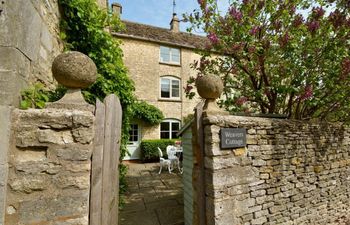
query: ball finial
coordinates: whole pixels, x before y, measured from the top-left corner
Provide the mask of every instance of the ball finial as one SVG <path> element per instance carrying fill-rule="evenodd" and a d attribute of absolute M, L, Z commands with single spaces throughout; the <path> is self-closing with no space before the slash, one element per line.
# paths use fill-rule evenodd
<path fill-rule="evenodd" d="M 57 108 L 76 109 L 85 110 L 93 112 L 94 106 L 87 104 L 84 99 L 80 89 L 85 88 L 89 86 L 94 83 L 97 77 L 97 69 L 95 63 L 89 57 L 82 53 L 75 51 L 69 51 L 61 54 L 57 56 L 53 62 L 52 67 L 52 71 L 53 75 L 58 82 L 60 84 L 64 86 L 68 89 L 65 95 L 61 99 L 57 101 L 47 105 L 47 107 L 52 108 Z"/>
<path fill-rule="evenodd" d="M 215 75 L 205 75 L 207 76 L 202 76 L 197 78 L 195 83 L 197 88 L 197 91 L 200 96 L 205 99 L 205 103 L 203 109 L 204 116 L 205 115 L 217 115 L 219 114 L 224 115 L 228 115 L 228 112 L 225 111 L 219 108 L 216 102 L 216 99 L 220 97 L 223 91 L 224 86 L 222 81 L 220 77 Z"/>
<path fill-rule="evenodd" d="M 56 57 L 53 63 L 52 67 L 52 71 L 53 75 L 58 82 L 59 83 L 68 88 L 77 89 L 85 88 L 89 86 L 94 83 L 97 77 L 97 69 L 95 64 L 89 57 L 82 53 L 75 51 L 70 51 L 61 54 Z"/>
<path fill-rule="evenodd" d="M 202 98 L 207 99 L 218 99 L 223 91 L 223 84 L 221 79 L 219 76 L 211 75 L 205 75 L 207 76 L 202 76 L 197 78 L 196 83 L 195 82 L 197 89 L 198 93 Z"/>

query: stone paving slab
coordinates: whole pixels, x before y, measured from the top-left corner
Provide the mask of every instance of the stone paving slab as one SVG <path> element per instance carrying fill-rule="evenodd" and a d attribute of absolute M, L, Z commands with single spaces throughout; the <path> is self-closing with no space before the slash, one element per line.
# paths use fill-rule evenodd
<path fill-rule="evenodd" d="M 120 214 L 119 219 L 119 224 L 122 225 L 161 225 L 158 220 L 158 217 L 155 211 L 153 210 L 148 211 L 144 210 L 140 211 L 139 211 L 131 213 L 126 213 L 122 211 Z"/>
<path fill-rule="evenodd" d="M 160 208 L 157 208 L 156 210 L 158 217 L 159 215 L 161 225 L 172 225 L 183 224 L 183 218 L 184 212 L 183 208 L 175 207 L 164 207 Z M 167 216 L 162 216 L 165 215 Z"/>
<path fill-rule="evenodd" d="M 128 191 L 125 196 L 125 204 L 123 208 L 119 213 L 119 225 L 184 225 L 184 219 L 183 192 L 182 176 L 180 173 L 174 172 L 170 174 L 164 169 L 161 174 L 158 174 L 159 168 L 159 163 L 150 163 L 124 162 L 128 167 L 127 181 L 128 185 Z"/>

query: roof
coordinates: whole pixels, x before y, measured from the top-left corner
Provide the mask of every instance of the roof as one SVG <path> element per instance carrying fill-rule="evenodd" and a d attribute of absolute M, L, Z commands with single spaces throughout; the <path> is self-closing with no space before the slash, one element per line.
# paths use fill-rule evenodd
<path fill-rule="evenodd" d="M 196 35 L 184 32 L 174 32 L 169 29 L 152 26 L 133 22 L 123 20 L 122 22 L 125 24 L 126 28 L 124 31 L 112 32 L 113 35 L 123 38 L 128 38 L 147 41 L 176 46 L 194 49 L 204 49 L 207 44 L 209 43 L 207 38 L 203 36 Z"/>

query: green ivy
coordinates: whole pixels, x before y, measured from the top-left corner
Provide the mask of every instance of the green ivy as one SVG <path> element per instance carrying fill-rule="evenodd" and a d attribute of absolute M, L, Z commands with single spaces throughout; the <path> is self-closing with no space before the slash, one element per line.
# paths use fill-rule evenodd
<path fill-rule="evenodd" d="M 126 145 L 128 140 L 129 120 L 130 117 L 128 108 L 132 105 L 135 99 L 133 94 L 134 90 L 134 84 L 127 74 L 127 70 L 122 61 L 122 51 L 119 46 L 121 44 L 105 29 L 112 26 L 119 31 L 123 26 L 120 20 L 98 7 L 95 0 L 59 0 L 59 3 L 63 10 L 63 19 L 61 23 L 61 38 L 63 38 L 67 50 L 73 50 L 81 52 L 89 56 L 96 64 L 98 71 L 98 76 L 96 82 L 88 88 L 83 91 L 84 96 L 87 101 L 91 103 L 95 102 L 97 97 L 102 101 L 109 94 L 115 94 L 119 97 L 123 109 L 122 142 L 121 158 L 125 157 L 126 149 Z"/>
<path fill-rule="evenodd" d="M 149 124 L 150 125 L 157 125 L 161 123 L 161 122 L 164 118 L 164 116 L 161 110 L 160 110 L 156 107 L 147 103 L 148 102 L 143 101 L 139 101 L 134 103 L 131 108 L 131 114 L 133 118 L 139 119 Z"/>
<path fill-rule="evenodd" d="M 134 102 L 135 98 L 133 94 L 134 90 L 134 84 L 127 74 L 127 70 L 123 63 L 122 57 L 123 55 L 120 47 L 120 42 L 115 39 L 108 31 L 108 27 L 112 27 L 118 31 L 124 27 L 118 18 L 112 16 L 112 14 L 100 9 L 94 0 L 58 0 L 63 12 L 63 19 L 61 23 L 61 37 L 64 41 L 66 50 L 72 50 L 81 52 L 89 56 L 96 64 L 98 71 L 98 76 L 96 82 L 88 88 L 83 91 L 84 96 L 87 101 L 91 103 L 95 102 L 97 98 L 102 101 L 108 94 L 115 94 L 119 97 L 123 110 L 122 136 L 120 160 L 124 157 L 127 150 L 126 148 L 129 137 L 129 131 L 130 127 L 129 122 L 131 116 L 129 108 Z M 121 195 L 125 190 L 125 169 L 121 164 L 120 169 L 120 188 Z"/>
<path fill-rule="evenodd" d="M 93 60 L 97 67 L 98 71 L 98 76 L 96 82 L 88 88 L 83 90 L 83 94 L 86 100 L 90 103 L 95 103 L 97 98 L 102 101 L 108 94 L 115 94 L 119 97 L 123 110 L 122 136 L 120 160 L 126 155 L 127 149 L 126 147 L 129 139 L 130 120 L 133 116 L 142 119 L 151 124 L 159 124 L 163 118 L 162 113 L 156 108 L 144 102 L 135 102 L 134 89 L 134 84 L 128 76 L 126 67 L 124 66 L 122 58 L 123 54 L 118 40 L 112 37 L 108 29 L 112 27 L 115 32 L 125 28 L 119 19 L 106 11 L 100 9 L 94 0 L 58 0 L 62 9 L 63 15 L 61 26 L 62 31 L 60 35 L 65 44 L 66 50 L 72 50 L 81 52 L 87 55 Z M 127 168 L 120 164 L 120 194 L 124 193 L 126 189 L 125 177 Z M 143 111 L 140 107 L 151 110 L 149 112 Z"/>

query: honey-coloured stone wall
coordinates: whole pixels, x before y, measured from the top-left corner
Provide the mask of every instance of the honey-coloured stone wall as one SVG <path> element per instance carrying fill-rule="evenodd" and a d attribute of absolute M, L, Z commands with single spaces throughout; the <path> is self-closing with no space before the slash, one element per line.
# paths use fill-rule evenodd
<path fill-rule="evenodd" d="M 6 199 L 5 220 L 5 225 L 26 224 L 61 224 L 88 225 L 89 207 L 91 155 L 93 147 L 94 127 L 94 115 L 88 111 L 60 109 L 41 109 L 17 110 L 13 111 L 11 146 L 9 153 L 9 168 Z"/>
<path fill-rule="evenodd" d="M 197 96 L 193 99 L 189 99 L 185 97 L 184 89 L 190 76 L 196 77 L 196 71 L 191 68 L 191 64 L 196 60 L 199 60 L 200 56 L 192 49 L 177 47 L 181 49 L 181 64 L 179 65 L 160 63 L 160 46 L 170 46 L 154 42 L 122 37 L 115 37 L 122 41 L 121 48 L 123 51 L 123 61 L 128 70 L 128 73 L 135 84 L 135 95 L 139 100 L 143 100 L 159 108 L 167 119 L 177 119 L 181 121 L 190 114 L 193 114 L 193 110 L 195 106 L 201 99 Z M 160 97 L 160 80 L 162 76 L 172 76 L 180 79 L 181 84 L 180 89 L 180 100 L 162 99 Z M 159 126 L 147 127 L 143 125 L 142 135 L 142 139 L 160 139 L 160 130 Z"/>
<path fill-rule="evenodd" d="M 350 223 L 350 128 L 339 124 L 306 122 L 289 120 L 247 117 L 210 115 L 204 118 L 205 151 L 206 207 L 207 225 L 226 225 L 272 225 L 276 224 L 291 225 L 309 224 L 326 225 L 345 225 Z M 220 148 L 220 128 L 246 128 L 247 144 L 245 148 L 225 149 Z"/>

